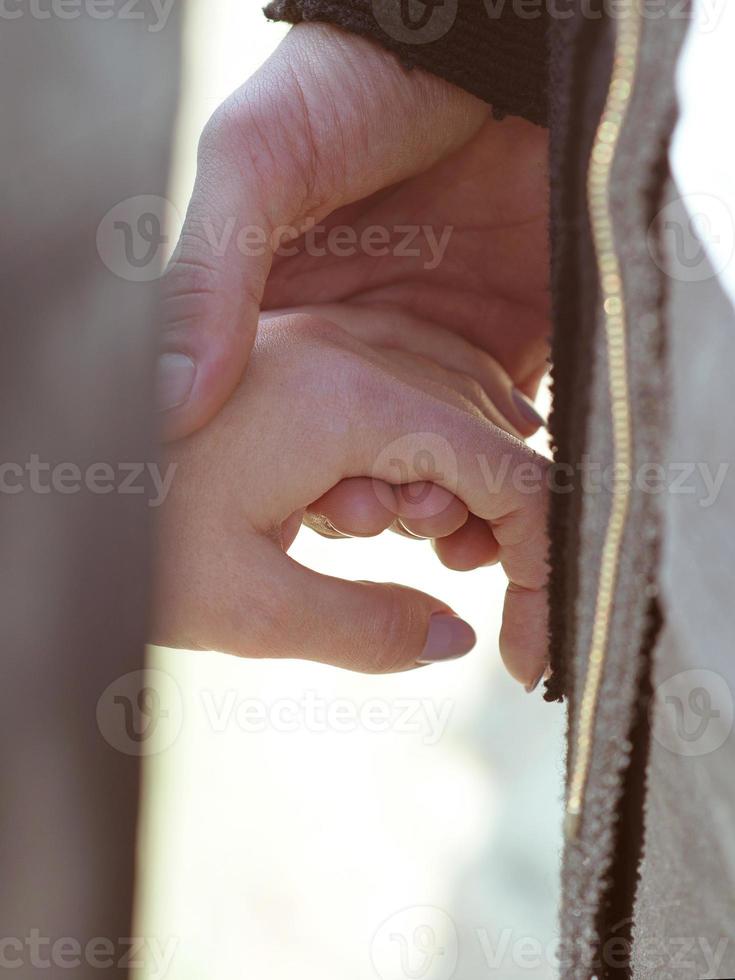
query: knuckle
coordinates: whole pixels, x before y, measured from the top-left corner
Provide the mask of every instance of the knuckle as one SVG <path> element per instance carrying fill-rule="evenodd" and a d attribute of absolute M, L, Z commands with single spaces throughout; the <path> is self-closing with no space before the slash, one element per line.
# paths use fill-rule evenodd
<path fill-rule="evenodd" d="M 205 158 L 211 153 L 220 153 L 224 150 L 234 149 L 238 142 L 240 134 L 247 124 L 244 118 L 245 114 L 244 108 L 251 104 L 246 100 L 238 99 L 233 95 L 218 106 L 207 121 L 202 131 L 199 142 L 199 159 Z M 251 139 L 258 134 L 258 128 L 254 124 L 249 135 Z"/>
<path fill-rule="evenodd" d="M 203 316 L 217 294 L 218 277 L 206 241 L 191 233 L 183 235 L 176 253 L 162 281 L 162 321 L 164 328 L 170 328 L 187 325 Z"/>
<path fill-rule="evenodd" d="M 166 273 L 165 282 L 170 285 L 185 283 L 190 289 L 199 292 L 211 292 L 214 288 L 217 272 L 211 247 L 205 236 L 201 235 L 190 227 L 183 232 L 170 266 Z"/>
<path fill-rule="evenodd" d="M 261 659 L 270 659 L 281 658 L 293 649 L 294 632 L 292 628 L 293 606 L 272 579 L 269 588 L 254 587 L 248 601 L 247 623 L 241 624 L 241 629 L 247 630 L 254 640 L 251 656 Z"/>
<path fill-rule="evenodd" d="M 487 393 L 483 385 L 473 376 L 462 371 L 459 375 L 462 392 L 469 401 L 478 406 L 484 405 L 487 401 Z"/>
<path fill-rule="evenodd" d="M 418 622 L 418 611 L 412 603 L 405 602 L 402 598 L 400 586 L 390 585 L 386 591 L 384 609 L 375 652 L 370 667 L 373 672 L 379 674 L 387 674 L 403 668 L 416 660 L 419 652 L 416 648 L 415 638 Z"/>

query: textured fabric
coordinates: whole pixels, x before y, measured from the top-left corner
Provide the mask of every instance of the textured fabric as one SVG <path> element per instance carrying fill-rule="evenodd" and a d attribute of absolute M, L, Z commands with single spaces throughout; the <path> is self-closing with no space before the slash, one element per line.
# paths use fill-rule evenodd
<path fill-rule="evenodd" d="M 553 495 L 549 516 L 550 558 L 549 609 L 551 677 L 546 681 L 546 699 L 550 701 L 573 694 L 568 667 L 576 626 L 575 601 L 578 591 L 582 495 L 580 491 L 579 465 L 584 453 L 585 421 L 589 411 L 593 333 L 589 326 L 595 321 L 598 299 L 598 278 L 587 208 L 586 173 L 596 126 L 604 105 L 612 57 L 612 33 L 601 19 L 577 17 L 570 21 L 554 20 L 551 29 L 551 89 L 550 140 L 551 234 L 553 323 L 551 380 L 553 400 L 548 426 L 556 464 L 575 474 L 572 493 Z"/>
<path fill-rule="evenodd" d="M 157 32 L 153 21 L 123 15 L 127 2 L 114 0 L 109 19 L 20 16 L 2 23 L 0 43 L 3 221 L 0 239 L 2 347 L 0 362 L 0 457 L 4 490 L 0 510 L 0 614 L 3 668 L 0 690 L 0 844 L 2 937 L 13 937 L 1 954 L 10 976 L 124 976 L 132 905 L 139 761 L 102 736 L 96 708 L 109 684 L 143 665 L 149 585 L 149 530 L 153 513 L 145 495 L 124 493 L 118 476 L 112 482 L 121 492 L 92 492 L 89 467 L 156 460 L 151 410 L 157 299 L 151 284 L 131 281 L 107 268 L 96 245 L 98 227 L 111 208 L 138 194 L 165 194 L 170 138 L 178 92 L 178 14 Z M 100 972 L 85 964 L 74 969 L 69 940 L 84 949 L 96 936 L 115 946 L 114 964 Z M 52 942 L 68 936 L 63 964 L 49 965 L 42 938 L 40 958 L 22 945 L 34 931 Z M 42 467 L 36 486 L 17 472 L 31 463 L 33 453 Z M 49 467 L 64 466 L 63 490 L 53 486 Z M 136 227 L 136 208 L 123 209 L 118 218 Z M 111 720 L 122 720 L 110 698 Z"/>
<path fill-rule="evenodd" d="M 671 404 L 670 430 L 663 459 L 675 476 L 693 468 L 678 492 L 663 494 L 662 600 L 667 626 L 654 655 L 651 752 L 649 768 L 644 854 L 635 917 L 633 962 L 636 980 L 735 977 L 735 844 L 732 829 L 735 806 L 733 709 L 735 694 L 735 612 L 733 605 L 735 474 L 733 467 L 733 366 L 735 362 L 735 312 L 727 300 L 700 245 L 691 234 L 690 217 L 674 191 L 666 214 L 666 266 L 669 271 L 669 357 L 675 398 Z"/>
<path fill-rule="evenodd" d="M 535 123 L 545 124 L 548 116 L 547 6 L 543 4 L 525 14 L 517 12 L 515 4 L 502 0 L 487 4 L 482 0 L 447 0 L 437 5 L 390 0 L 275 0 L 265 9 L 269 18 L 294 23 L 311 20 L 330 22 L 360 34 L 373 37 L 386 47 L 396 52 L 406 67 L 423 67 L 490 103 L 497 118 L 509 114 L 522 116 Z"/>
<path fill-rule="evenodd" d="M 615 881 L 615 861 L 621 849 L 621 835 L 632 830 L 618 821 L 631 750 L 630 733 L 636 716 L 644 648 L 651 636 L 651 601 L 657 594 L 660 497 L 644 492 L 637 480 L 633 480 L 628 521 L 621 554 L 605 669 L 595 721 L 594 744 L 579 836 L 567 845 L 563 863 L 562 946 L 571 955 L 566 977 L 587 980 L 594 968 L 604 978 L 624 959 L 615 922 L 606 921 L 605 904 Z M 669 393 L 663 359 L 665 331 L 662 310 L 667 280 L 649 252 L 649 228 L 662 204 L 668 144 L 675 119 L 673 70 L 688 21 L 669 16 L 661 21 L 644 20 L 636 86 L 613 170 L 612 209 L 627 308 L 628 334 L 628 365 L 632 419 L 634 475 L 660 459 L 667 420 L 665 410 Z M 570 669 L 570 733 L 573 740 L 578 721 L 579 700 L 585 682 L 602 546 L 610 509 L 609 484 L 599 480 L 592 491 L 584 493 L 581 506 L 575 624 L 571 629 L 575 642 Z M 584 450 L 590 464 L 603 472 L 612 462 L 611 408 L 607 382 L 607 351 L 600 317 L 596 318 L 591 363 L 591 387 Z"/>

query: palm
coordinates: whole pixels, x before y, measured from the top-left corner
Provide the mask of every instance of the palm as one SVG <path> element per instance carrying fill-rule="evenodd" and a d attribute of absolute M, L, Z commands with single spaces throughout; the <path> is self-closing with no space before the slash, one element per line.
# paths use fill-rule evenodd
<path fill-rule="evenodd" d="M 545 132 L 521 120 L 488 120 L 467 145 L 424 173 L 332 213 L 312 241 L 319 246 L 325 246 L 327 229 L 349 225 L 359 238 L 371 225 L 392 230 L 391 245 L 406 240 L 406 233 L 395 231 L 400 226 L 430 226 L 438 240 L 446 227 L 453 227 L 444 256 L 435 268 L 426 267 L 438 253 L 423 232 L 411 244 L 422 252 L 419 257 L 393 254 L 374 257 L 358 246 L 348 258 L 343 254 L 309 254 L 302 239 L 296 255 L 276 257 L 266 290 L 264 309 L 339 302 L 397 309 L 456 331 L 494 356 L 505 367 L 517 385 L 532 393 L 545 369 L 548 351 L 548 224 Z"/>

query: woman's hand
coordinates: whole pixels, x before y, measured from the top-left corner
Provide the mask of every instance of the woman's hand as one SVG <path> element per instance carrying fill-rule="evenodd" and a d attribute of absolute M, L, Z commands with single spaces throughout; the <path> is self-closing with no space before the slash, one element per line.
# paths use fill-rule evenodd
<path fill-rule="evenodd" d="M 450 504 L 443 495 L 438 497 L 426 486 L 387 484 L 372 478 L 345 479 L 308 507 L 303 522 L 325 537 L 372 537 L 388 529 L 411 538 L 431 539 L 437 555 L 446 566 L 459 572 L 498 562 L 497 545 L 487 523 L 472 514 L 456 499 Z M 322 316 L 333 321 L 353 336 L 397 362 L 404 359 L 429 382 L 451 385 L 480 410 L 486 419 L 520 439 L 523 419 L 518 410 L 512 380 L 494 358 L 459 335 L 408 313 L 391 309 L 378 311 L 361 304 L 340 303 L 308 307 L 287 312 Z M 278 313 L 267 313 L 261 319 L 262 324 Z"/>
<path fill-rule="evenodd" d="M 401 586 L 340 581 L 303 568 L 286 556 L 307 508 L 345 480 L 374 481 L 376 497 L 392 520 L 402 505 L 383 495 L 381 487 L 408 487 L 407 500 L 418 499 L 434 530 L 450 535 L 465 523 L 469 510 L 484 524 L 487 537 L 510 579 L 501 634 L 501 652 L 512 675 L 529 685 L 543 672 L 546 658 L 546 462 L 498 425 L 498 410 L 470 375 L 430 362 L 426 355 L 362 340 L 359 312 L 347 330 L 322 314 L 293 314 L 274 317 L 263 324 L 244 380 L 226 406 L 204 430 L 169 446 L 177 471 L 160 520 L 158 593 L 153 641 L 171 646 L 218 650 L 254 657 L 300 657 L 365 671 L 387 672 L 462 655 L 474 644 L 474 633 L 440 600 Z M 529 487 L 529 466 L 535 475 L 535 487 Z"/>

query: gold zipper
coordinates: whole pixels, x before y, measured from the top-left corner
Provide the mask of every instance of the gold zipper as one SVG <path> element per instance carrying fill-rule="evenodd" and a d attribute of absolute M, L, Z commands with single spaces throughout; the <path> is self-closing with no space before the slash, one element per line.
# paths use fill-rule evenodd
<path fill-rule="evenodd" d="M 636 0 L 625 0 L 619 4 L 613 68 L 604 109 L 595 135 L 587 177 L 587 200 L 600 284 L 608 362 L 608 382 L 611 405 L 614 473 L 611 511 L 603 545 L 587 672 L 573 747 L 570 787 L 566 807 L 565 830 L 567 837 L 576 837 L 580 825 L 593 743 L 595 718 L 605 663 L 621 548 L 628 514 L 632 463 L 631 425 L 627 365 L 626 307 L 619 262 L 615 246 L 611 204 L 611 176 L 616 153 L 635 82 L 642 23 Z"/>

